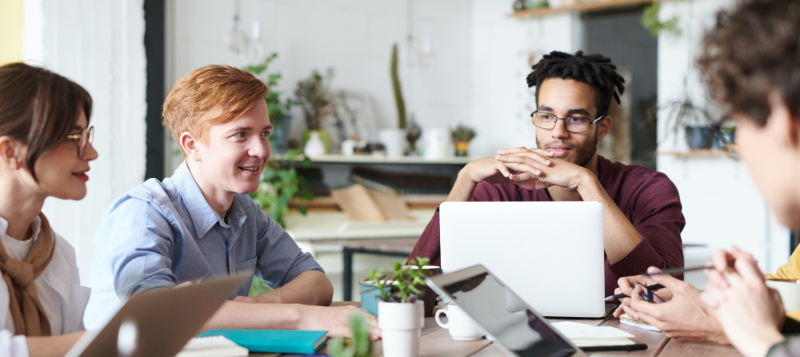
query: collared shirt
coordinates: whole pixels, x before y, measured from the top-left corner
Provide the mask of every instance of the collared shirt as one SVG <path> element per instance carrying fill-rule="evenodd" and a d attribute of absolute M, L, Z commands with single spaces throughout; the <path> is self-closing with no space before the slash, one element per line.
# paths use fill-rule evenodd
<path fill-rule="evenodd" d="M 88 329 L 99 328 L 112 317 L 122 303 L 135 294 L 156 289 L 171 288 L 183 282 L 250 271 L 273 289 L 284 285 L 303 272 L 311 270 L 324 272 L 310 254 L 303 253 L 286 231 L 269 217 L 248 195 L 236 194 L 225 220 L 216 213 L 205 199 L 184 161 L 171 177 L 161 182 L 155 179 L 148 180 L 114 202 L 101 219 L 94 238 L 89 285 L 93 291 L 83 320 Z M 248 296 L 251 283 L 248 281 L 232 296 Z"/>

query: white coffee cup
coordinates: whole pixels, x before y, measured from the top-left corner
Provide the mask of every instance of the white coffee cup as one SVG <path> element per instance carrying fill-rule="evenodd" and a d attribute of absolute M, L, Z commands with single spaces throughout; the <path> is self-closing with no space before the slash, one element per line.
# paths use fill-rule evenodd
<path fill-rule="evenodd" d="M 778 290 L 780 294 L 786 312 L 800 310 L 800 286 L 797 282 L 785 281 L 767 280 L 766 285 L 771 288 Z"/>
<path fill-rule="evenodd" d="M 456 340 L 475 340 L 483 338 L 483 334 L 477 327 L 477 325 L 472 318 L 468 315 L 459 307 L 450 303 L 443 309 L 438 310 L 435 315 L 435 319 L 438 325 L 443 328 L 448 329 L 452 338 Z M 441 314 L 446 314 L 448 320 L 446 324 L 441 321 Z"/>

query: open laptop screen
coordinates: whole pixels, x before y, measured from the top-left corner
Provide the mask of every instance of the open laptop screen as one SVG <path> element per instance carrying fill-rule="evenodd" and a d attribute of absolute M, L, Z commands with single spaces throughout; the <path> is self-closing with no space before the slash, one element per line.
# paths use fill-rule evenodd
<path fill-rule="evenodd" d="M 505 347 L 522 357 L 533 356 L 547 356 L 552 357 L 571 356 L 578 351 L 524 304 L 513 292 L 506 288 L 490 273 L 485 271 L 481 274 L 473 276 L 443 287 L 453 301 L 466 312 L 492 336 Z"/>

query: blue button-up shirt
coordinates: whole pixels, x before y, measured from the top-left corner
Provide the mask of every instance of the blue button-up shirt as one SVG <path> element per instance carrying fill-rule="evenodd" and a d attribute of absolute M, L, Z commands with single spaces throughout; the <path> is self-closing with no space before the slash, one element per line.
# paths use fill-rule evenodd
<path fill-rule="evenodd" d="M 182 282 L 243 272 L 252 272 L 271 288 L 279 288 L 303 272 L 311 270 L 324 272 L 310 254 L 303 252 L 281 226 L 275 222 L 247 195 L 236 194 L 225 219 L 220 218 L 205 199 L 184 161 L 171 177 L 161 182 L 155 179 L 148 180 L 114 202 L 101 219 L 94 238 L 89 285 L 92 289 L 84 320 L 87 329 L 100 328 L 112 317 L 122 303 L 135 294 L 155 289 L 170 288 Z M 248 280 L 233 296 L 248 296 L 251 284 Z"/>

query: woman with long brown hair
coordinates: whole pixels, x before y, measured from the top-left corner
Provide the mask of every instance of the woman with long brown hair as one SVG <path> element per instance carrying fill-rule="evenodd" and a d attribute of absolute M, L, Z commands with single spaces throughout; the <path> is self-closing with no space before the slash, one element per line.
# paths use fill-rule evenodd
<path fill-rule="evenodd" d="M 89 289 L 80 285 L 74 249 L 66 240 L 53 231 L 42 211 L 45 198 L 79 200 L 86 197 L 89 163 L 98 156 L 92 145 L 93 128 L 88 126 L 92 108 L 92 99 L 84 88 L 64 77 L 44 69 L 19 63 L 0 66 L 0 198 L 0 312 L 0 356 L 60 356 L 65 354 L 81 335 L 84 329 L 82 318 L 89 296 Z"/>

